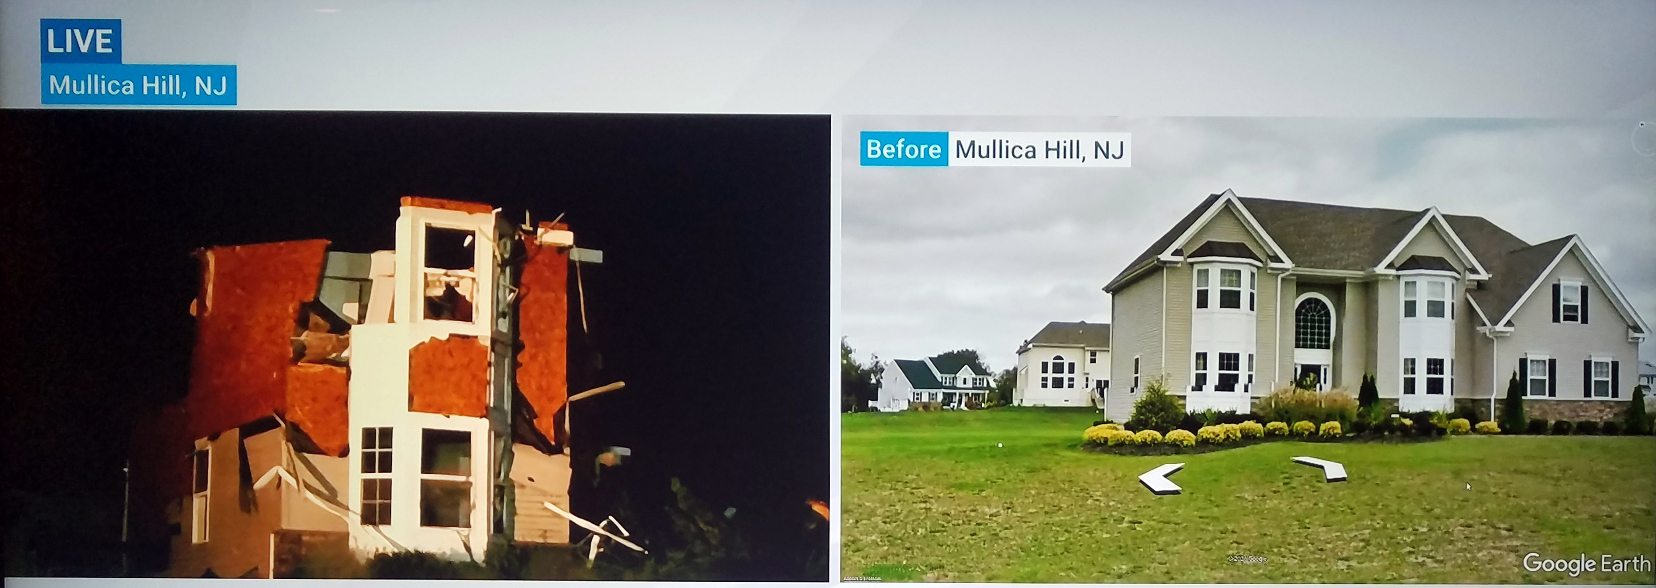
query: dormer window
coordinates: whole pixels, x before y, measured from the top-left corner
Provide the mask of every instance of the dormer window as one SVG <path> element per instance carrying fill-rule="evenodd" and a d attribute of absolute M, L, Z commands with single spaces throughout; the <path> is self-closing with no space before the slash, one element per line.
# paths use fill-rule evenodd
<path fill-rule="evenodd" d="M 1403 283 L 1403 318 L 1415 318 L 1421 316 L 1422 309 L 1426 318 L 1453 318 L 1450 281 L 1443 279 L 1406 279 Z"/>

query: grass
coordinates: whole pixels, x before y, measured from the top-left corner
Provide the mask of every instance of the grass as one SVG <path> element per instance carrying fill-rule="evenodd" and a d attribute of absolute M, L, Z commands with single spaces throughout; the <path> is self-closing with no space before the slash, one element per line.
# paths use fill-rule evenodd
<path fill-rule="evenodd" d="M 1526 572 L 1520 562 L 1531 551 L 1552 559 L 1642 556 L 1656 561 L 1656 437 L 1457 437 L 1439 442 L 1404 444 L 1275 442 L 1204 454 L 1171 456 L 1105 455 L 1080 451 L 1080 434 L 1096 417 L 1092 410 L 998 409 L 989 411 L 844 415 L 842 429 L 842 574 L 899 580 L 1019 582 L 1338 583 L 1653 583 L 1656 574 Z M 1170 479 L 1184 488 L 1180 496 L 1153 496 L 1135 478 L 1155 466 L 1176 461 L 1188 464 Z M 1326 484 L 1319 470 L 1289 462 L 1299 454 L 1345 463 L 1350 481 Z M 1264 558 L 1263 563 L 1232 563 L 1233 555 Z"/>

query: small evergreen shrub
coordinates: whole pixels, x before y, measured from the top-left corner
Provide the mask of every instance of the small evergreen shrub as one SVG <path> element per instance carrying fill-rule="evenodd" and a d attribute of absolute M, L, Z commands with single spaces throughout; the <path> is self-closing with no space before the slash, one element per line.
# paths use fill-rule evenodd
<path fill-rule="evenodd" d="M 1142 428 L 1159 431 L 1169 431 L 1180 425 L 1186 413 L 1181 400 L 1167 392 L 1165 381 L 1161 378 L 1155 378 L 1148 383 L 1142 396 L 1135 402 L 1131 420 L 1140 423 Z"/>
<path fill-rule="evenodd" d="M 1324 438 L 1338 438 L 1342 436 L 1341 424 L 1337 421 L 1329 421 L 1322 424 L 1318 431 L 1318 436 Z"/>
<path fill-rule="evenodd" d="M 1468 419 L 1462 418 L 1455 418 L 1448 421 L 1448 430 L 1450 434 L 1461 435 L 1469 433 L 1471 429 L 1471 424 Z"/>
<path fill-rule="evenodd" d="M 1547 433 L 1549 428 L 1549 420 L 1542 418 L 1530 419 L 1524 432 L 1531 435 L 1543 435 Z"/>
<path fill-rule="evenodd" d="M 1599 424 L 1597 421 L 1585 420 L 1576 424 L 1575 429 L 1575 434 L 1582 435 L 1597 435 L 1599 432 Z"/>
<path fill-rule="evenodd" d="M 1293 433 L 1295 436 L 1308 437 L 1315 433 L 1317 429 L 1315 425 L 1311 422 L 1306 420 L 1297 421 L 1293 426 Z"/>
<path fill-rule="evenodd" d="M 1604 421 L 1601 426 L 1600 431 L 1602 435 L 1618 435 L 1622 434 L 1621 424 L 1615 421 Z"/>
<path fill-rule="evenodd" d="M 1645 398 L 1646 386 L 1640 385 L 1635 387 L 1631 400 L 1624 413 L 1623 426 L 1629 434 L 1643 434 L 1651 432 L 1650 419 L 1646 411 Z"/>
<path fill-rule="evenodd" d="M 1571 434 L 1574 428 L 1573 423 L 1567 420 L 1560 419 L 1552 423 L 1552 435 L 1567 435 Z"/>
<path fill-rule="evenodd" d="M 1516 370 L 1514 370 L 1509 381 L 1506 398 L 1503 403 L 1500 420 L 1501 428 L 1513 432 L 1526 430 L 1527 420 L 1524 404 L 1524 384 L 1520 381 Z"/>
<path fill-rule="evenodd" d="M 1163 437 L 1158 431 L 1147 429 L 1134 434 L 1134 438 L 1135 444 L 1143 446 L 1149 446 L 1158 444 L 1162 441 Z"/>
<path fill-rule="evenodd" d="M 1164 442 L 1168 444 L 1183 447 L 1194 447 L 1197 440 L 1195 435 L 1188 430 L 1180 429 L 1175 429 L 1167 434 L 1164 438 Z"/>
<path fill-rule="evenodd" d="M 1285 422 L 1279 421 L 1273 421 L 1266 424 L 1264 428 L 1266 435 L 1275 437 L 1286 436 L 1289 431 L 1289 427 Z"/>
<path fill-rule="evenodd" d="M 1501 430 L 1498 424 L 1492 421 L 1481 421 L 1476 426 L 1476 432 L 1479 434 L 1488 435 L 1499 434 Z M 1464 422 L 1461 418 L 1455 421 Z"/>
<path fill-rule="evenodd" d="M 1378 405 L 1379 397 L 1376 381 L 1374 374 L 1365 374 L 1359 388 L 1358 401 L 1360 410 L 1368 410 Z"/>
<path fill-rule="evenodd" d="M 1252 420 L 1248 420 L 1241 423 L 1237 426 L 1242 437 L 1252 439 L 1262 438 L 1264 435 L 1264 427 L 1257 422 Z"/>
<path fill-rule="evenodd" d="M 1119 446 L 1131 444 L 1135 441 L 1135 437 L 1133 433 L 1123 430 L 1111 430 L 1106 435 L 1106 444 L 1109 446 Z"/>

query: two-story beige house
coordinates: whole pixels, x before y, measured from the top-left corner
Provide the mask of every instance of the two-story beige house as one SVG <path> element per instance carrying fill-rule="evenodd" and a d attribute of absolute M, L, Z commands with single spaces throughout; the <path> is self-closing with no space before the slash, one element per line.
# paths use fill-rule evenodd
<path fill-rule="evenodd" d="M 1525 387 L 1530 415 L 1555 419 L 1608 419 L 1620 415 L 1632 393 L 1638 346 L 1650 330 L 1577 235 L 1531 245 L 1481 217 L 1442 214 L 1437 208 L 1409 211 L 1239 197 L 1229 190 L 1207 197 L 1103 288 L 1112 295 L 1112 372 L 1116 374 L 1105 403 L 1108 418 L 1125 421 L 1145 384 L 1158 377 L 1194 411 L 1207 409 L 1249 411 L 1257 399 L 1308 374 L 1315 374 L 1321 388 L 1342 387 L 1356 393 L 1365 374 L 1374 374 L 1382 400 L 1402 411 L 1447 410 L 1468 402 L 1487 417 L 1516 373 Z"/>

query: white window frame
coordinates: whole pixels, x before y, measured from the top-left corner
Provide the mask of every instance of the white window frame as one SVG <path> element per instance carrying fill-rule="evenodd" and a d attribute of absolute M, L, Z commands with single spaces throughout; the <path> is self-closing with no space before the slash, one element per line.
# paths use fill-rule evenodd
<path fill-rule="evenodd" d="M 1613 393 L 1611 380 L 1613 373 L 1613 358 L 1601 356 L 1590 356 L 1590 380 L 1592 387 L 1592 398 L 1611 398 Z M 1598 376 L 1598 369 L 1601 365 L 1605 368 L 1603 377 Z M 1603 385 L 1603 394 L 1599 394 L 1601 381 Z"/>
<path fill-rule="evenodd" d="M 1140 385 L 1140 356 L 1134 356 L 1133 361 L 1133 373 L 1132 377 L 1133 379 L 1132 390 L 1136 391 Z"/>
<path fill-rule="evenodd" d="M 1048 376 L 1042 376 L 1040 382 L 1041 382 L 1040 386 L 1042 389 L 1046 389 L 1049 387 L 1048 384 L 1049 383 Z"/>
<path fill-rule="evenodd" d="M 914 402 L 923 402 L 923 392 L 916 390 L 912 392 Z"/>
<path fill-rule="evenodd" d="M 479 315 L 483 312 L 479 292 L 482 288 L 479 276 L 479 265 L 476 261 L 479 251 L 485 248 L 484 236 L 476 227 L 425 219 L 420 224 L 420 259 L 415 260 L 420 270 L 420 292 L 418 316 L 422 322 L 447 322 L 465 324 L 479 324 Z M 431 319 L 425 317 L 425 286 L 433 275 L 441 280 L 446 277 L 469 279 L 473 285 L 468 301 L 472 307 L 472 320 L 468 322 L 454 319 Z M 473 261 L 472 268 L 468 270 L 434 268 L 426 265 L 427 251 L 430 245 L 428 238 L 431 229 L 451 230 L 472 233 Z"/>
<path fill-rule="evenodd" d="M 1212 374 L 1214 370 L 1213 355 L 1207 351 L 1197 351 L 1192 354 L 1193 389 L 1201 391 L 1210 390 L 1215 381 Z"/>
<path fill-rule="evenodd" d="M 1215 377 L 1213 390 L 1218 391 L 1225 391 L 1220 389 L 1222 380 L 1225 375 L 1236 375 L 1236 380 L 1232 389 L 1227 392 L 1238 392 L 1244 390 L 1242 374 L 1242 361 L 1240 352 L 1215 352 L 1213 362 Z M 1236 355 L 1236 369 L 1226 371 L 1223 367 L 1225 355 Z"/>
<path fill-rule="evenodd" d="M 192 465 L 191 532 L 191 543 L 196 544 L 206 543 L 210 537 L 211 480 L 213 471 L 212 448 L 204 441 L 198 441 L 196 450 L 191 454 Z M 205 480 L 200 479 L 201 472 L 196 460 L 204 460 L 206 465 Z"/>
<path fill-rule="evenodd" d="M 420 441 L 419 454 L 422 463 L 418 471 L 419 488 L 418 506 L 422 512 L 419 522 L 421 528 L 440 529 L 473 529 L 470 518 L 475 515 L 479 507 L 474 498 L 476 482 L 469 473 L 462 475 L 427 473 L 423 464 L 426 448 L 425 432 L 430 431 L 459 432 L 468 434 L 468 453 L 475 453 L 478 441 L 476 432 L 470 430 L 435 427 L 421 427 L 420 432 Z M 463 482 L 468 484 L 468 494 L 467 499 L 470 504 L 469 515 L 464 527 L 430 526 L 425 525 L 423 511 L 425 507 L 425 481 Z M 475 458 L 475 455 L 467 455 L 468 471 Z"/>
<path fill-rule="evenodd" d="M 1560 289 L 1559 302 L 1559 318 L 1561 323 L 1580 323 L 1581 313 L 1581 281 L 1562 278 L 1559 282 Z M 1575 299 L 1574 304 L 1570 303 L 1566 300 L 1573 295 Z M 1573 306 L 1574 317 L 1568 314 Z"/>
<path fill-rule="evenodd" d="M 1421 275 L 1404 278 L 1400 291 L 1402 302 L 1400 309 L 1403 319 L 1429 319 L 1454 320 L 1454 280 L 1443 277 Z M 1434 301 L 1442 304 L 1443 316 L 1431 316 L 1431 305 Z M 1434 297 L 1430 293 L 1433 286 L 1440 286 L 1443 290 L 1442 296 Z M 1415 290 L 1411 296 L 1410 289 L 1412 285 Z M 1410 303 L 1414 304 L 1411 310 Z"/>
<path fill-rule="evenodd" d="M 1448 396 L 1450 391 L 1448 362 L 1447 358 L 1425 358 L 1426 368 L 1425 381 L 1426 379 L 1426 388 L 1424 393 L 1431 396 Z M 1442 362 L 1439 365 L 1443 373 L 1435 374 L 1431 373 L 1432 361 Z M 1440 393 L 1434 395 L 1430 391 L 1435 380 L 1440 382 L 1439 388 Z"/>
<path fill-rule="evenodd" d="M 359 489 L 358 522 L 366 526 L 390 525 L 389 519 L 386 523 L 362 523 L 363 517 L 368 511 L 367 506 L 369 502 L 366 491 L 366 483 L 372 481 L 389 480 L 393 477 L 394 467 L 386 467 L 387 471 L 381 471 L 378 465 L 383 463 L 382 459 L 388 458 L 394 464 L 394 455 L 397 450 L 394 441 L 389 448 L 381 443 L 381 433 L 394 436 L 394 427 L 367 426 L 359 429 L 357 437 L 362 443 L 358 459 L 359 478 L 363 483 Z M 376 466 L 372 472 L 363 470 L 370 455 L 374 456 Z M 392 502 L 390 497 L 375 498 L 374 503 L 385 503 L 389 509 Z M 375 442 L 371 448 L 366 440 L 368 431 L 373 431 Z M 393 481 L 391 485 L 393 490 L 396 485 Z"/>
<path fill-rule="evenodd" d="M 1097 356 L 1098 351 L 1088 351 L 1088 364 L 1096 364 Z"/>
<path fill-rule="evenodd" d="M 1524 361 L 1529 362 L 1526 367 L 1526 379 L 1524 383 L 1525 389 L 1524 396 L 1529 397 L 1547 397 L 1549 393 L 1551 380 L 1549 356 L 1545 355 L 1532 354 L 1525 357 Z M 1540 388 L 1540 393 L 1535 393 L 1535 385 L 1538 381 Z M 1536 365 L 1541 367 L 1540 375 L 1537 375 Z"/>
<path fill-rule="evenodd" d="M 1402 359 L 1401 363 L 1402 383 L 1401 395 L 1414 396 L 1424 394 L 1423 390 L 1418 379 L 1422 376 L 1418 358 L 1411 357 Z"/>

